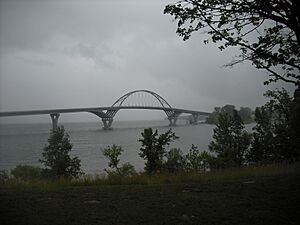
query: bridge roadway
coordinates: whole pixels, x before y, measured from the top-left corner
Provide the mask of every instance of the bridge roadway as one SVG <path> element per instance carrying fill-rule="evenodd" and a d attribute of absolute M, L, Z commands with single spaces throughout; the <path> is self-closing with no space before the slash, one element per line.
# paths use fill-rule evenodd
<path fill-rule="evenodd" d="M 179 115 L 183 113 L 191 114 L 193 119 L 192 123 L 196 123 L 199 116 L 207 116 L 211 113 L 192 110 L 183 109 L 175 108 L 164 107 L 146 106 L 111 106 L 109 107 L 101 107 L 79 108 L 57 109 L 34 110 L 22 111 L 16 111 L 0 112 L 0 117 L 21 116 L 35 115 L 50 114 L 52 121 L 53 129 L 57 128 L 59 115 L 62 113 L 68 113 L 87 112 L 92 113 L 96 115 L 101 118 L 105 129 L 110 129 L 115 115 L 119 110 L 128 109 L 136 109 L 157 110 L 161 110 L 166 113 L 170 123 L 170 126 L 175 126 Z"/>
<path fill-rule="evenodd" d="M 115 101 L 112 106 L 108 107 L 81 108 L 59 109 L 37 110 L 22 111 L 0 112 L 0 117 L 15 116 L 35 115 L 44 114 L 50 114 L 52 120 L 53 130 L 57 128 L 58 124 L 58 119 L 61 113 L 66 113 L 87 112 L 92 113 L 101 118 L 105 129 L 110 129 L 113 121 L 113 119 L 117 112 L 122 109 L 140 109 L 157 110 L 161 110 L 165 112 L 170 123 L 170 126 L 175 126 L 178 118 L 180 114 L 185 113 L 192 115 L 192 123 L 197 123 L 199 115 L 207 116 L 211 113 L 201 112 L 199 111 L 174 108 L 162 97 L 156 93 L 152 91 L 148 90 L 135 90 L 125 94 Z M 160 106 L 137 106 L 138 101 L 132 106 L 124 106 L 124 102 L 130 97 L 139 94 L 146 94 L 151 96 L 158 101 Z"/>

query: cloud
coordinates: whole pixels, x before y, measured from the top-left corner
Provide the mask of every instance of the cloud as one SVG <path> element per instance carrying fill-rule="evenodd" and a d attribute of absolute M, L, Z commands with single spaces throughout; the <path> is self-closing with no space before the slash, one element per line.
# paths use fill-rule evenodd
<path fill-rule="evenodd" d="M 230 69 L 221 66 L 229 62 L 238 52 L 232 48 L 221 53 L 213 44 L 206 45 L 202 43 L 203 37 L 199 34 L 195 34 L 190 40 L 185 42 L 175 34 L 176 25 L 168 15 L 163 15 L 164 6 L 170 1 L 147 0 L 117 1 L 105 1 L 85 0 L 71 1 L 64 0 L 45 1 L 29 0 L 19 1 L 0 1 L 0 111 L 33 109 L 102 106 L 109 106 L 119 97 L 127 92 L 137 89 L 146 89 L 155 91 L 169 101 L 172 106 L 198 110 L 212 111 L 215 106 L 229 104 L 254 107 L 263 103 L 266 99 L 261 95 L 268 87 L 264 87 L 262 83 L 267 77 L 264 71 L 257 70 L 247 63 Z M 282 82 L 269 87 L 283 86 Z M 285 85 L 289 89 L 293 92 L 293 87 Z M 123 120 L 129 117 L 124 114 Z"/>

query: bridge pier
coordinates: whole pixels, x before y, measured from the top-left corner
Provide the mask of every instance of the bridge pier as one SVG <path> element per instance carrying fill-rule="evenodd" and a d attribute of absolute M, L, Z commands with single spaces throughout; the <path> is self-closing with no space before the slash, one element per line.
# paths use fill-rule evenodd
<path fill-rule="evenodd" d="M 60 114 L 58 113 L 52 113 L 54 114 L 50 114 L 50 115 L 52 122 L 52 126 L 53 128 L 51 129 L 56 130 L 58 126 L 58 121 Z"/>
<path fill-rule="evenodd" d="M 106 130 L 111 129 L 112 121 L 113 123 L 113 118 L 102 118 L 103 126 L 104 126 L 103 129 Z"/>
<path fill-rule="evenodd" d="M 177 111 L 173 111 L 165 110 L 166 115 L 167 114 L 169 122 L 170 122 L 169 126 L 176 126 L 176 123 L 178 118 L 181 113 L 182 112 Z"/>
<path fill-rule="evenodd" d="M 113 117 L 115 113 L 113 115 L 109 110 L 105 113 L 101 110 L 97 111 L 89 111 L 89 112 L 94 114 L 101 118 L 103 123 L 103 129 L 106 130 L 111 129 L 111 126 L 113 122 Z M 116 112 L 115 110 L 114 112 Z"/>
<path fill-rule="evenodd" d="M 176 126 L 176 124 L 178 117 L 168 117 L 169 123 L 170 121 L 169 126 Z"/>

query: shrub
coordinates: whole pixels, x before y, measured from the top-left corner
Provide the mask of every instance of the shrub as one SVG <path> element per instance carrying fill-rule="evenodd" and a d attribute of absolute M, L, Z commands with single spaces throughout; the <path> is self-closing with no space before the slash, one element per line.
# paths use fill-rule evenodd
<path fill-rule="evenodd" d="M 184 171 L 186 168 L 186 159 L 182 152 L 179 148 L 173 148 L 168 152 L 166 153 L 165 158 L 166 156 L 166 160 L 163 164 L 163 169 L 168 172 L 171 173 L 175 173 Z"/>
<path fill-rule="evenodd" d="M 14 177 L 19 179 L 26 180 L 38 179 L 42 177 L 42 170 L 40 167 L 27 165 L 17 165 L 11 172 L 11 173 Z"/>
<path fill-rule="evenodd" d="M 136 174 L 136 172 L 134 166 L 128 162 L 124 164 L 117 170 L 105 170 L 107 173 L 109 178 L 127 178 L 132 176 Z"/>
<path fill-rule="evenodd" d="M 102 150 L 103 155 L 109 159 L 109 161 L 108 166 L 113 169 L 118 170 L 118 166 L 120 161 L 119 157 L 122 153 L 124 151 L 121 146 L 120 146 L 113 144 L 112 146 L 108 146 L 108 147 Z"/>
<path fill-rule="evenodd" d="M 129 177 L 135 174 L 136 172 L 134 166 L 128 162 L 124 164 L 119 168 L 119 171 L 118 171 L 121 176 L 124 177 Z"/>
<path fill-rule="evenodd" d="M 110 170 L 105 169 L 105 170 L 110 178 L 113 177 L 129 177 L 136 173 L 135 170 L 134 166 L 128 162 L 124 164 L 120 167 L 119 166 L 120 159 L 119 158 L 124 150 L 123 151 L 122 146 L 120 146 L 113 144 L 112 146 L 108 146 L 108 147 L 102 150 L 103 155 L 109 159 L 109 161 L 108 166 L 112 169 Z"/>
<path fill-rule="evenodd" d="M 184 157 L 186 157 L 187 170 L 190 171 L 198 172 L 201 171 L 205 172 L 206 171 L 212 169 L 212 163 L 215 157 L 207 152 L 208 151 L 200 151 L 197 146 L 193 145 L 192 145 L 191 149 L 190 149 L 188 154 Z"/>
<path fill-rule="evenodd" d="M 5 170 L 0 170 L 0 183 L 4 183 L 9 180 L 9 176 L 7 171 Z"/>

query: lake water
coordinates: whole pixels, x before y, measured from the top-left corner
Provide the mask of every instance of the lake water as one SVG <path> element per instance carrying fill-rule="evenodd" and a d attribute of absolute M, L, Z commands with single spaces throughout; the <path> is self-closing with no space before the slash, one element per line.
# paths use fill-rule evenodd
<path fill-rule="evenodd" d="M 124 151 L 121 157 L 121 163 L 128 162 L 132 163 L 138 170 L 142 170 L 144 166 L 144 162 L 138 155 L 141 144 L 138 140 L 141 136 L 142 129 L 150 127 L 157 129 L 159 133 L 166 132 L 169 128 L 167 119 L 160 121 L 128 121 L 124 122 L 118 121 L 113 122 L 113 130 L 103 130 L 100 123 L 65 123 L 63 124 L 70 136 L 71 141 L 73 144 L 73 149 L 71 155 L 77 156 L 81 159 L 81 163 L 83 171 L 90 174 L 98 173 L 103 173 L 104 168 L 107 168 L 107 164 L 108 160 L 102 155 L 101 149 L 113 144 L 121 145 Z M 17 164 L 37 165 L 41 166 L 38 159 L 41 159 L 43 147 L 47 144 L 47 142 L 52 124 L 0 124 L 0 170 L 4 169 L 8 170 L 14 168 Z M 206 150 L 209 143 L 212 139 L 214 125 L 203 124 L 193 125 L 186 125 L 182 123 L 172 129 L 180 138 L 172 143 L 170 147 L 180 148 L 184 153 L 188 152 L 192 144 L 197 145 L 202 150 Z"/>

